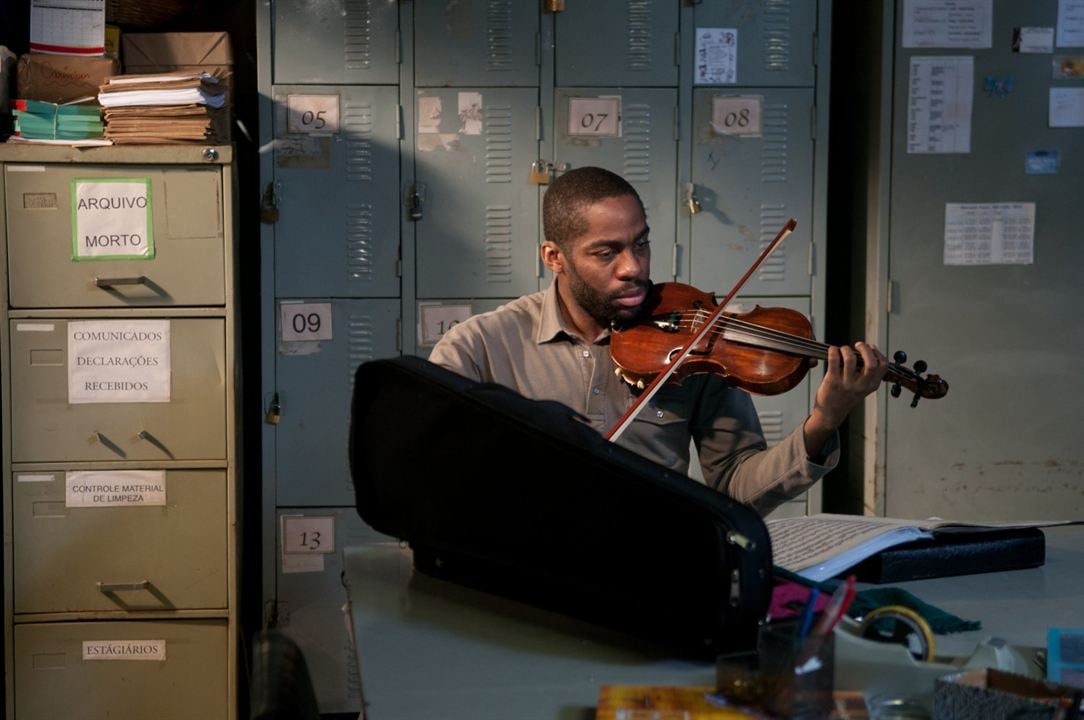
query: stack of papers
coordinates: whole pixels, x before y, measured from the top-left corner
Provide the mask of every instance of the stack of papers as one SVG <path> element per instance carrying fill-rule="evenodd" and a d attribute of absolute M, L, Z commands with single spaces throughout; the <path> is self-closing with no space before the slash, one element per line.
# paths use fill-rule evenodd
<path fill-rule="evenodd" d="M 101 108 L 97 105 L 64 104 L 60 105 L 46 101 L 15 99 L 14 104 L 15 126 L 16 137 L 26 141 L 67 141 L 101 139 L 103 135 L 103 126 L 100 114 Z"/>
<path fill-rule="evenodd" d="M 225 142 L 228 119 L 228 101 L 225 85 L 208 73 L 169 73 L 112 76 L 100 89 L 98 99 L 105 110 L 105 137 L 116 143 L 176 143 L 185 142 L 214 143 Z"/>

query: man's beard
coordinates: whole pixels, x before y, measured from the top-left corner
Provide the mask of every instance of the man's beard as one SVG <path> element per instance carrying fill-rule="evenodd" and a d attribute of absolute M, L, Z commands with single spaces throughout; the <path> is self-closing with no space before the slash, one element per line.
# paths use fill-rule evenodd
<path fill-rule="evenodd" d="M 642 305 L 634 308 L 620 305 L 614 302 L 617 297 L 628 292 L 633 288 L 650 288 L 650 280 L 641 280 L 631 281 L 614 293 L 608 294 L 599 293 L 585 283 L 573 268 L 569 267 L 567 274 L 569 282 L 569 288 L 573 297 L 583 310 L 602 326 L 607 327 L 618 321 L 625 322 L 637 316 L 640 312 Z"/>

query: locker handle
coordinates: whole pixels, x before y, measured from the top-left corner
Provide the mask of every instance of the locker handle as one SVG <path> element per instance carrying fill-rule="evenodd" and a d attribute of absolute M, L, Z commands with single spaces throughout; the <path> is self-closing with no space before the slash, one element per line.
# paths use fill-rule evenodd
<path fill-rule="evenodd" d="M 99 591 L 103 593 L 112 593 L 120 591 L 129 591 L 144 590 L 149 588 L 151 584 L 149 580 L 142 580 L 137 582 L 119 583 L 104 583 L 100 581 L 96 583 Z"/>
<path fill-rule="evenodd" d="M 95 285 L 100 288 L 110 288 L 122 285 L 136 285 L 147 284 L 147 277 L 141 276 L 132 277 L 110 278 L 105 278 L 95 277 Z"/>

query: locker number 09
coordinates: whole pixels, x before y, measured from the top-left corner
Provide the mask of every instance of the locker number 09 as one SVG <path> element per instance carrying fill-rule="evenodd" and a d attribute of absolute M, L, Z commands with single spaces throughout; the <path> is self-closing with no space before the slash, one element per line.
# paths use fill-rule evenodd
<path fill-rule="evenodd" d="M 330 303 L 311 303 L 281 302 L 280 310 L 281 339 L 285 342 L 301 342 L 306 341 L 333 340 L 332 321 L 332 311 Z"/>

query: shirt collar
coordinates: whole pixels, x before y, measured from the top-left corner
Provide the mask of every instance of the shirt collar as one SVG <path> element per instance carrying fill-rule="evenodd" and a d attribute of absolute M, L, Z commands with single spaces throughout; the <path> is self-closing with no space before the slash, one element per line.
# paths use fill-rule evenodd
<path fill-rule="evenodd" d="M 560 309 L 560 302 L 557 289 L 557 278 L 555 277 L 549 286 L 544 292 L 536 339 L 537 344 L 544 344 L 564 339 L 576 341 L 581 340 L 578 335 L 568 330 Z M 595 344 L 603 344 L 609 339 L 610 329 L 605 329 L 599 337 L 595 340 Z"/>

